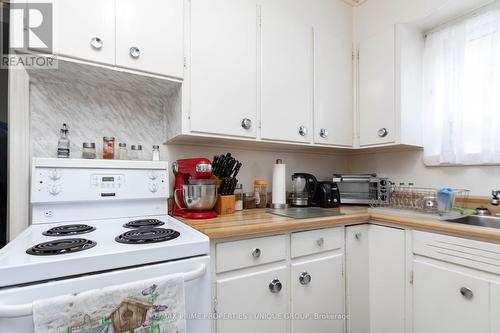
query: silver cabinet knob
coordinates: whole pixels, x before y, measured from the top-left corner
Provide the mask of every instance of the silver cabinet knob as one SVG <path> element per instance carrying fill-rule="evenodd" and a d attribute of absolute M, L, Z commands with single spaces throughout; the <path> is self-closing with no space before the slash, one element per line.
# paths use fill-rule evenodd
<path fill-rule="evenodd" d="M 94 49 L 98 50 L 102 48 L 103 44 L 102 40 L 98 37 L 93 37 L 90 42 L 90 44 Z"/>
<path fill-rule="evenodd" d="M 298 132 L 300 135 L 305 137 L 306 135 L 307 137 L 308 131 L 307 127 L 303 126 L 300 126 Z"/>
<path fill-rule="evenodd" d="M 321 138 L 327 138 L 328 136 L 328 130 L 324 128 L 322 128 L 321 127 L 320 132 L 319 134 Z"/>
<path fill-rule="evenodd" d="M 311 275 L 307 272 L 302 272 L 299 276 L 299 280 L 300 284 L 305 285 L 309 284 L 311 281 Z"/>
<path fill-rule="evenodd" d="M 320 238 L 316 241 L 316 244 L 320 247 L 322 247 L 324 244 L 324 238 L 322 237 Z"/>
<path fill-rule="evenodd" d="M 139 58 L 140 54 L 140 51 L 138 47 L 131 47 L 130 50 L 130 56 L 134 58 Z"/>
<path fill-rule="evenodd" d="M 255 258 L 259 258 L 261 255 L 261 250 L 258 248 L 254 249 L 252 252 L 252 256 Z"/>
<path fill-rule="evenodd" d="M 246 130 L 248 130 L 252 127 L 252 123 L 251 119 L 245 118 L 244 118 L 241 123 L 242 128 Z"/>
<path fill-rule="evenodd" d="M 279 279 L 276 278 L 272 280 L 269 285 L 269 290 L 273 293 L 279 293 L 282 289 L 282 284 L 279 280 Z"/>
<path fill-rule="evenodd" d="M 460 290 L 460 294 L 465 298 L 469 300 L 473 298 L 474 296 L 473 292 L 470 288 L 466 287 L 462 287 Z"/>
<path fill-rule="evenodd" d="M 389 133 L 387 128 L 383 128 L 379 129 L 377 133 L 379 137 L 381 137 L 382 138 L 387 136 L 388 134 Z"/>
<path fill-rule="evenodd" d="M 354 235 L 354 236 L 356 240 L 360 240 L 362 236 L 362 233 L 360 232 L 356 232 Z"/>

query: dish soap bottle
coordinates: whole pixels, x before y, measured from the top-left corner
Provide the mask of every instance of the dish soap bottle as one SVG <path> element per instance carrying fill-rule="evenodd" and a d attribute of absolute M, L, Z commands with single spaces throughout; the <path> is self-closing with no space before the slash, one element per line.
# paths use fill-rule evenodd
<path fill-rule="evenodd" d="M 57 157 L 60 158 L 69 158 L 70 156 L 70 142 L 68 137 L 69 131 L 69 129 L 66 123 L 63 123 L 63 125 L 60 131 L 60 137 L 58 141 L 57 152 Z"/>

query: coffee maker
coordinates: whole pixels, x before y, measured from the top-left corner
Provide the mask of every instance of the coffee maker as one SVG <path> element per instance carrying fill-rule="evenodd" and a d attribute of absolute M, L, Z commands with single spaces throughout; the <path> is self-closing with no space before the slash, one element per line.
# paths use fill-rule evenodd
<path fill-rule="evenodd" d="M 212 166 L 211 161 L 205 158 L 180 159 L 173 163 L 173 171 L 175 175 L 174 191 L 173 195 L 174 199 L 170 215 L 175 216 L 179 216 L 190 219 L 205 219 L 217 217 L 217 214 L 214 208 L 217 198 L 217 186 L 212 179 Z"/>
<path fill-rule="evenodd" d="M 317 179 L 313 175 L 306 173 L 294 173 L 292 176 L 292 190 L 289 197 L 289 201 L 292 206 L 297 207 L 310 207 L 313 203 L 313 197 L 316 190 L 317 184 Z"/>

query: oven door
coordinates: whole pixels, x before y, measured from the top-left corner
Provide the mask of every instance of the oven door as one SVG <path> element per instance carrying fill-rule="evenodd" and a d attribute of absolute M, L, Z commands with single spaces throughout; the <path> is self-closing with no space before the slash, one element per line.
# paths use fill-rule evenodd
<path fill-rule="evenodd" d="M 0 332 L 33 333 L 32 305 L 33 301 L 63 295 L 99 288 L 116 285 L 178 273 L 184 273 L 187 323 L 187 333 L 203 333 L 210 332 L 211 326 L 210 318 L 211 306 L 210 275 L 210 258 L 206 256 L 193 258 L 113 271 L 67 279 L 35 284 L 27 286 L 0 289 Z"/>
<path fill-rule="evenodd" d="M 342 204 L 369 204 L 376 200 L 378 196 L 378 181 L 370 179 L 364 179 L 364 182 L 359 179 L 355 181 L 343 181 L 337 183 L 339 190 Z"/>

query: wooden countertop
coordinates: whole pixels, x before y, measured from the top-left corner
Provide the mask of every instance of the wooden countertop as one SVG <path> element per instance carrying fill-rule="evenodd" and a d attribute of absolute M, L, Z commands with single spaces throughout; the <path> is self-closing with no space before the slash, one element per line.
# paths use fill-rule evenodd
<path fill-rule="evenodd" d="M 232 215 L 223 216 L 207 220 L 190 220 L 182 218 L 178 219 L 205 234 L 211 239 L 220 239 L 234 237 L 238 237 L 270 233 L 303 230 L 332 226 L 356 224 L 371 221 L 398 226 L 468 237 L 500 242 L 500 230 L 475 226 L 471 226 L 438 220 L 436 217 L 413 212 L 379 208 L 371 208 L 360 206 L 342 206 L 339 210 L 346 215 L 305 219 L 296 219 L 270 214 L 264 209 L 256 209 L 240 211 Z"/>

